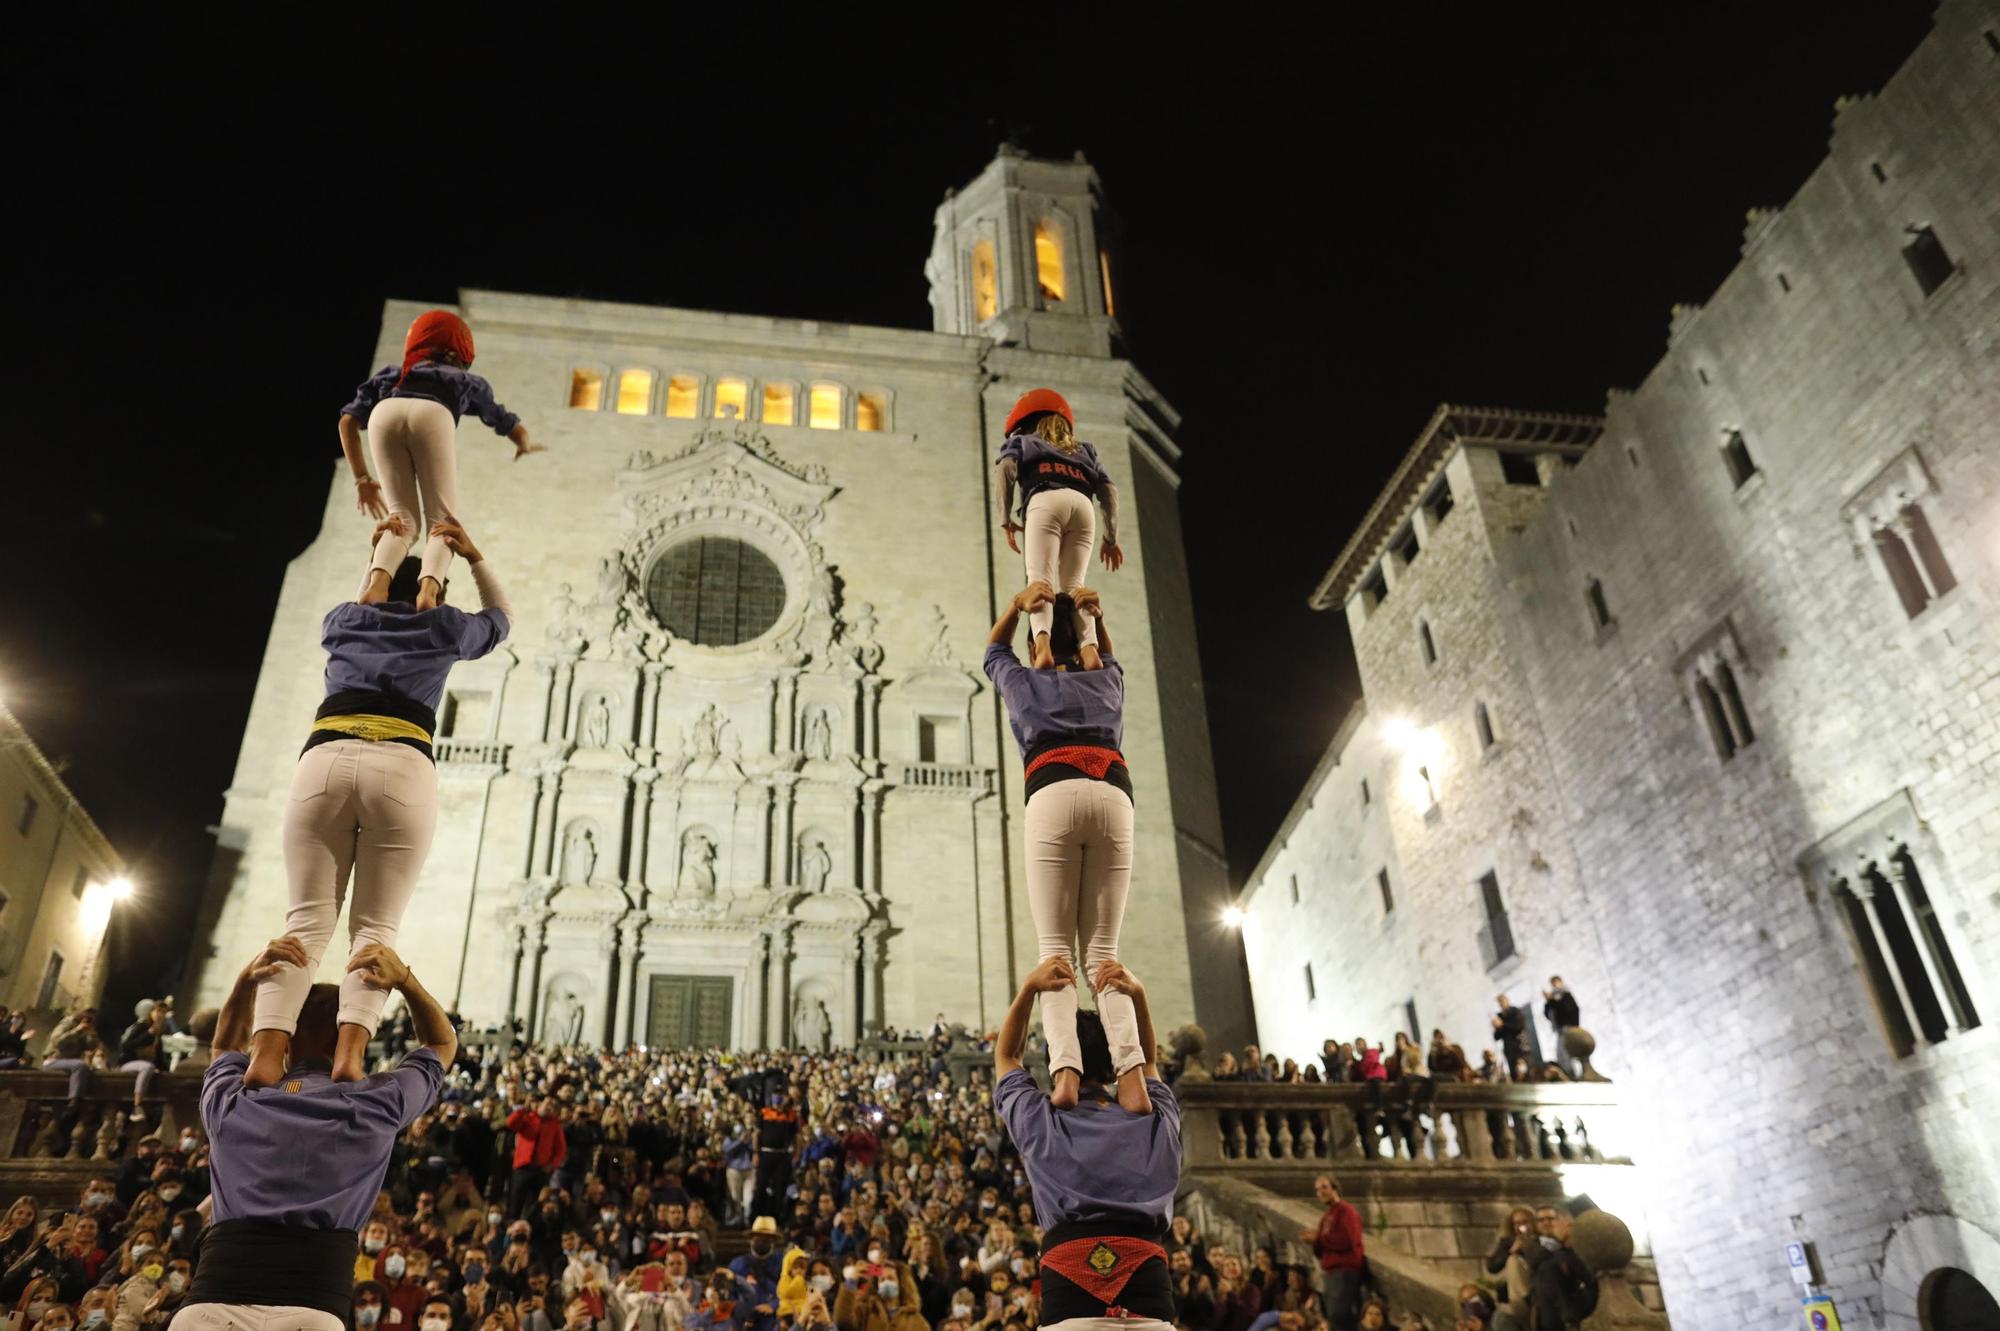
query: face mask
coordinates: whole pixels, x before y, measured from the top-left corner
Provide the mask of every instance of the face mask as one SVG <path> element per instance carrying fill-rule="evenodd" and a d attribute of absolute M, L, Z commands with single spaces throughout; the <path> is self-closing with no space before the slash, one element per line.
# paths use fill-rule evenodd
<path fill-rule="evenodd" d="M 601 1222 L 607 1226 L 615 1224 L 618 1219 L 618 1211 L 606 1209 L 600 1211 Z"/>
<path fill-rule="evenodd" d="M 490 1225 L 498 1226 L 504 1218 L 500 1211 L 489 1211 L 487 1214 L 487 1220 Z"/>
<path fill-rule="evenodd" d="M 181 1242 L 185 1236 L 185 1225 L 174 1225 L 170 1231 L 170 1240 L 175 1243 Z"/>
<path fill-rule="evenodd" d="M 982 1198 L 980 1204 L 981 1210 L 988 1211 L 995 1209 L 997 1203 L 996 1199 L 986 1198 Z"/>
<path fill-rule="evenodd" d="M 183 1193 L 180 1185 L 167 1185 L 160 1188 L 158 1194 L 162 1201 L 170 1203 L 175 1200 Z"/>
<path fill-rule="evenodd" d="M 176 1270 L 168 1278 L 169 1289 L 176 1293 L 183 1292 L 188 1284 L 188 1274 Z"/>
<path fill-rule="evenodd" d="M 421 1320 L 422 1331 L 449 1331 L 450 1323 L 449 1318 L 427 1317 Z"/>
<path fill-rule="evenodd" d="M 822 1273 L 811 1276 L 808 1283 L 813 1290 L 823 1294 L 832 1288 L 834 1282 L 832 1275 Z"/>
<path fill-rule="evenodd" d="M 878 1290 L 883 1300 L 892 1302 L 897 1299 L 899 1292 L 898 1281 L 885 1279 L 878 1282 Z"/>
<path fill-rule="evenodd" d="M 81 1325 L 86 1328 L 95 1328 L 104 1324 L 107 1319 L 106 1310 L 100 1307 L 89 1310 L 84 1314 Z"/>
<path fill-rule="evenodd" d="M 197 1143 L 197 1137 L 191 1133 L 183 1135 L 180 1141 L 180 1149 L 184 1152 L 191 1152 L 195 1147 Z"/>
<path fill-rule="evenodd" d="M 528 1236 L 523 1234 L 516 1234 L 509 1237 L 510 1245 L 526 1245 L 529 1240 Z"/>
<path fill-rule="evenodd" d="M 759 1256 L 767 1256 L 772 1250 L 775 1242 L 768 1237 L 760 1236 L 750 1240 L 750 1251 Z"/>
<path fill-rule="evenodd" d="M 1551 1235 L 1541 1235 L 1540 1241 L 1544 1248 L 1550 1251 L 1558 1250 L 1561 1246 L 1560 1240 Z"/>
<path fill-rule="evenodd" d="M 385 1260 L 383 1264 L 385 1274 L 393 1279 L 403 1276 L 407 1268 L 406 1260 L 400 1256 L 391 1256 Z"/>
<path fill-rule="evenodd" d="M 362 1246 L 365 1252 L 372 1256 L 380 1252 L 385 1245 L 385 1240 L 376 1238 L 364 1239 Z"/>
<path fill-rule="evenodd" d="M 480 1262 L 472 1262 L 467 1264 L 464 1270 L 464 1276 L 467 1283 L 472 1284 L 479 1284 L 486 1276 L 486 1266 Z"/>
<path fill-rule="evenodd" d="M 143 1243 L 133 1244 L 130 1250 L 131 1255 L 135 1258 L 141 1258 L 154 1250 L 154 1245 Z"/>
<path fill-rule="evenodd" d="M 961 1301 L 954 1301 L 953 1308 L 953 1316 L 962 1318 L 970 1315 L 973 1305 L 969 1299 Z"/>
<path fill-rule="evenodd" d="M 109 1203 L 111 1199 L 111 1194 L 100 1192 L 93 1192 L 85 1197 L 84 1202 L 85 1209 L 96 1211 Z"/>
<path fill-rule="evenodd" d="M 589 1265 L 595 1263 L 598 1254 L 593 1250 L 580 1250 L 577 1255 L 580 1262 L 585 1265 Z"/>
<path fill-rule="evenodd" d="M 1029 1264 L 1025 1258 L 1013 1258 L 1010 1264 L 1010 1269 L 1017 1278 L 1026 1278 L 1029 1273 Z"/>
<path fill-rule="evenodd" d="M 26 1310 L 30 1322 L 39 1322 L 46 1314 L 48 1310 L 52 1305 L 49 1300 L 39 1300 L 28 1303 Z"/>
<path fill-rule="evenodd" d="M 878 1246 L 871 1246 L 868 1250 L 868 1259 L 870 1263 L 876 1264 L 880 1264 L 882 1257 L 882 1249 Z"/>

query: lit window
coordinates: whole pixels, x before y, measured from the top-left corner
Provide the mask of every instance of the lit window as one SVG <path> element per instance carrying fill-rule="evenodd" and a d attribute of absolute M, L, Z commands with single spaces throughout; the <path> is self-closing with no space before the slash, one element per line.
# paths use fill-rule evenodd
<path fill-rule="evenodd" d="M 974 244 L 972 256 L 972 272 L 975 319 L 983 323 L 998 314 L 997 266 L 993 241 L 982 238 Z"/>
<path fill-rule="evenodd" d="M 619 377 L 616 409 L 619 414 L 644 415 L 650 410 L 653 379 L 651 372 L 643 370 L 626 370 Z"/>
<path fill-rule="evenodd" d="M 748 419 L 747 406 L 748 385 L 742 378 L 723 378 L 716 381 L 713 414 L 716 418 L 744 420 Z"/>
<path fill-rule="evenodd" d="M 697 417 L 701 382 L 697 376 L 688 374 L 675 374 L 668 379 L 665 414 L 670 418 L 691 419 Z"/>
<path fill-rule="evenodd" d="M 864 392 L 857 395 L 857 416 L 856 429 L 863 431 L 880 431 L 884 429 L 886 416 L 885 399 L 882 394 Z"/>
<path fill-rule="evenodd" d="M 766 384 L 763 389 L 762 400 L 762 421 L 768 424 L 789 425 L 794 424 L 794 390 L 791 384 Z"/>
<path fill-rule="evenodd" d="M 1100 268 L 1105 304 L 1106 315 L 1115 315 L 1115 308 L 1108 252 L 1100 250 Z"/>
<path fill-rule="evenodd" d="M 815 429 L 838 429 L 842 427 L 843 391 L 839 385 L 829 384 L 816 384 L 810 389 L 808 426 Z"/>
<path fill-rule="evenodd" d="M 1035 249 L 1038 281 L 1042 298 L 1046 302 L 1060 303 L 1065 297 L 1062 247 L 1051 224 L 1047 220 L 1037 222 L 1035 232 Z"/>
<path fill-rule="evenodd" d="M 578 368 L 573 371 L 569 403 L 570 408 L 595 411 L 601 409 L 603 392 L 603 376 L 593 369 Z"/>

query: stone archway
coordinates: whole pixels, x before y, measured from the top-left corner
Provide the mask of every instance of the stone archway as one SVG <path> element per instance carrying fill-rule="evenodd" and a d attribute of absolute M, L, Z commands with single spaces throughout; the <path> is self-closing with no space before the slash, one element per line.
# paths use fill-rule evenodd
<path fill-rule="evenodd" d="M 1932 1305 L 1943 1288 L 1938 1277 L 1954 1271 L 1974 1278 L 1991 1293 L 2000 1294 L 2000 1240 L 1983 1229 L 1957 1217 L 1932 1215 L 1912 1217 L 1893 1229 L 1885 1253 L 1880 1289 L 1886 1324 L 1890 1331 L 1953 1331 L 1935 1320 Z"/>

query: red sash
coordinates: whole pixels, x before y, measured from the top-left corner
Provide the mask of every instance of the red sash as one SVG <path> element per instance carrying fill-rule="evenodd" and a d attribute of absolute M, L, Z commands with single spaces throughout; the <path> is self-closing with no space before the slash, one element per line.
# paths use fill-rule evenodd
<path fill-rule="evenodd" d="M 1040 1258 L 1042 1267 L 1061 1275 L 1107 1306 L 1105 1316 L 1122 1317 L 1129 1315 L 1115 1302 L 1128 1282 L 1145 1262 L 1156 1257 L 1164 1261 L 1166 1254 L 1160 1245 L 1141 1238 L 1116 1235 L 1073 1239 L 1045 1250 Z"/>
<path fill-rule="evenodd" d="M 1060 764 L 1076 768 L 1096 780 L 1103 780 L 1112 764 L 1125 765 L 1122 755 L 1117 750 L 1091 745 L 1074 745 L 1057 747 L 1043 752 L 1030 762 L 1024 773 L 1024 781 L 1045 765 Z"/>

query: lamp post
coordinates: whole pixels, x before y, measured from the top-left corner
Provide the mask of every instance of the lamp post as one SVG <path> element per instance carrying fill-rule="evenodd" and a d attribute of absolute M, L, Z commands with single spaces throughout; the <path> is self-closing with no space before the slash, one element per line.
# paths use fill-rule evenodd
<path fill-rule="evenodd" d="M 104 883 L 93 883 L 87 886 L 83 898 L 82 917 L 90 959 L 79 977 L 77 993 L 84 1003 L 95 1003 L 96 997 L 93 990 L 108 942 L 109 928 L 116 905 L 133 897 L 136 888 L 129 878 L 121 876 Z"/>

